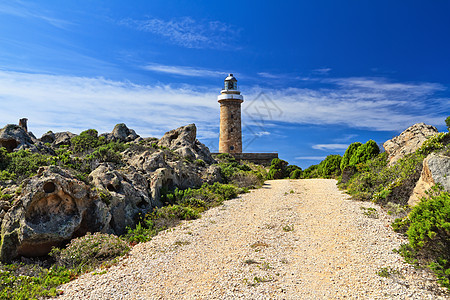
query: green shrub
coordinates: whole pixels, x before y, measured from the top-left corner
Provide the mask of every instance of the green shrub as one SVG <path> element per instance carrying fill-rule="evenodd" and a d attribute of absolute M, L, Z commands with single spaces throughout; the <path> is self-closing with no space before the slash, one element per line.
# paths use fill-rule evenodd
<path fill-rule="evenodd" d="M 55 297 L 61 293 L 56 287 L 68 282 L 75 277 L 74 271 L 59 267 L 53 267 L 49 269 L 43 268 L 35 265 L 30 267 L 24 272 L 27 274 L 22 274 L 27 267 L 26 265 L 20 264 L 16 264 L 12 265 L 0 265 L 0 299 L 36 299 L 44 297 Z"/>
<path fill-rule="evenodd" d="M 446 192 L 442 192 L 438 195 L 433 195 L 427 199 L 425 198 L 416 206 L 412 210 L 407 219 L 402 222 L 409 226 L 407 232 L 409 243 L 401 248 L 399 251 L 405 258 L 408 262 L 424 264 L 434 271 L 442 285 L 450 289 L 450 193 Z"/>
<path fill-rule="evenodd" d="M 450 116 L 448 116 L 445 121 L 448 131 L 450 131 Z"/>
<path fill-rule="evenodd" d="M 380 150 L 378 146 L 375 141 L 371 140 L 369 140 L 369 141 L 362 145 L 358 147 L 357 148 L 350 158 L 349 163 L 350 166 L 355 166 L 361 163 L 363 163 L 377 156 L 380 152 Z"/>
<path fill-rule="evenodd" d="M 14 174 L 16 179 L 23 179 L 31 176 L 35 174 L 40 167 L 49 165 L 50 163 L 49 156 L 36 153 L 32 153 L 28 150 L 18 150 L 20 151 L 9 153 L 7 155 L 7 162 L 6 171 L 10 174 L 4 173 L 6 177 L 10 177 Z"/>
<path fill-rule="evenodd" d="M 291 178 L 289 179 L 298 179 L 302 178 L 303 173 L 301 169 L 297 169 L 291 172 L 289 177 Z"/>
<path fill-rule="evenodd" d="M 342 158 L 340 155 L 329 155 L 321 162 L 320 162 L 317 168 L 317 172 L 319 176 L 327 178 L 331 177 L 335 177 L 339 175 L 340 175 L 341 171 L 340 167 Z"/>
<path fill-rule="evenodd" d="M 422 145 L 418 151 L 418 153 L 425 155 L 427 155 L 434 151 L 442 149 L 449 142 L 450 138 L 450 132 L 446 133 L 439 133 L 432 136 L 425 141 Z"/>
<path fill-rule="evenodd" d="M 278 158 L 276 158 L 272 160 L 269 170 L 268 175 L 268 179 L 282 179 L 289 176 L 289 173 L 287 173 L 287 169 L 288 163 L 285 161 Z"/>
<path fill-rule="evenodd" d="M 16 178 L 16 174 L 15 173 L 11 173 L 5 170 L 1 171 L 0 172 L 0 181 L 3 181 L 12 180 Z"/>
<path fill-rule="evenodd" d="M 206 164 L 202 159 L 198 159 L 194 161 L 194 165 L 195 164 L 199 166 L 204 167 L 206 166 Z"/>
<path fill-rule="evenodd" d="M 71 139 L 71 146 L 74 152 L 77 153 L 83 153 L 93 149 L 103 144 L 104 144 L 104 137 L 99 138 L 97 130 L 93 129 L 89 129 L 80 133 L 80 135 L 76 136 Z"/>
<path fill-rule="evenodd" d="M 350 144 L 348 148 L 346 150 L 342 158 L 340 166 L 341 171 L 343 171 L 345 167 L 349 166 L 350 160 L 350 158 L 354 155 L 357 150 L 362 144 L 363 143 L 357 142 Z"/>
<path fill-rule="evenodd" d="M 88 233 L 83 237 L 72 239 L 67 247 L 63 249 L 53 248 L 50 254 L 56 261 L 56 265 L 62 266 L 80 271 L 90 271 L 103 263 L 107 263 L 117 257 L 122 256 L 127 253 L 130 249 L 127 243 L 118 237 L 113 235 L 98 233 L 92 234 Z"/>
<path fill-rule="evenodd" d="M 315 178 L 319 177 L 318 170 L 318 165 L 311 165 L 311 166 L 304 170 L 303 173 L 303 178 Z"/>

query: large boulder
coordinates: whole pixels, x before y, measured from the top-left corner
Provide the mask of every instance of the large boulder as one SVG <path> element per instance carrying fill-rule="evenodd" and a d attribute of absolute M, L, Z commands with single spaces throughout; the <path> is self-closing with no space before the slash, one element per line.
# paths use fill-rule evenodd
<path fill-rule="evenodd" d="M 58 148 L 61 146 L 70 146 L 71 144 L 71 139 L 77 135 L 67 131 L 65 132 L 60 132 L 54 133 L 54 141 L 52 142 L 52 146 L 56 148 Z"/>
<path fill-rule="evenodd" d="M 158 141 L 158 146 L 162 147 L 166 147 L 180 155 L 180 156 L 189 160 L 201 159 L 207 163 L 210 164 L 215 162 L 210 153 L 209 149 L 203 144 L 199 142 L 196 138 L 196 128 L 195 124 L 188 124 L 190 125 L 183 126 L 165 133 L 163 137 Z"/>
<path fill-rule="evenodd" d="M 426 139 L 438 133 L 438 130 L 434 126 L 428 125 L 424 123 L 417 123 L 403 131 L 400 135 L 395 137 L 390 140 L 386 141 L 383 145 L 384 149 L 388 153 L 389 157 L 389 164 L 391 165 L 408 154 L 415 152 L 416 150 L 420 148 Z"/>
<path fill-rule="evenodd" d="M 32 139 L 26 131 L 21 127 L 17 125 L 12 124 L 8 124 L 2 129 L 0 129 L 0 147 L 4 147 L 9 152 L 11 152 L 18 148 L 25 148 L 29 147 L 34 143 Z"/>
<path fill-rule="evenodd" d="M 130 142 L 135 140 L 139 137 L 133 129 L 129 129 L 124 123 L 118 123 L 120 124 L 116 124 L 112 132 L 110 133 L 104 133 L 99 136 L 101 136 L 105 137 L 107 142 Z"/>
<path fill-rule="evenodd" d="M 76 179 L 64 170 L 54 166 L 50 166 L 41 169 L 38 175 L 31 178 L 24 182 L 24 186 L 21 195 L 15 199 L 12 206 L 5 215 L 2 222 L 0 253 L 0 259 L 7 262 L 20 255 L 25 256 L 39 256 L 47 254 L 53 246 L 60 246 L 71 239 L 85 234 L 89 231 L 94 232 L 99 231 L 108 232 L 111 217 L 104 202 L 99 198 L 97 193 L 84 183 Z"/>
<path fill-rule="evenodd" d="M 151 198 L 147 181 L 142 175 L 132 169 L 127 173 L 115 170 L 112 164 L 103 163 L 90 173 L 89 177 L 91 181 L 98 190 L 101 196 L 108 205 L 108 210 L 111 215 L 111 229 L 117 234 L 124 234 L 127 226 L 134 226 L 136 218 L 139 214 L 144 214 L 154 207 L 151 202 Z"/>
<path fill-rule="evenodd" d="M 446 191 L 450 191 L 450 157 L 448 156 L 436 153 L 432 153 L 424 159 L 423 164 L 421 175 L 408 201 L 408 205 L 413 206 L 419 203 L 421 198 L 426 196 L 426 191 L 436 184 L 440 184 Z"/>

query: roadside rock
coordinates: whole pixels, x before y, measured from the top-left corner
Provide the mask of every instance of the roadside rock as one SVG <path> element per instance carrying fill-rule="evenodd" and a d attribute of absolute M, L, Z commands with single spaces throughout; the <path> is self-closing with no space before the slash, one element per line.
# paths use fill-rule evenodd
<path fill-rule="evenodd" d="M 399 135 L 385 142 L 383 146 L 389 156 L 389 164 L 391 165 L 406 155 L 414 152 L 421 147 L 421 146 L 426 139 L 438 133 L 438 130 L 434 126 L 428 125 L 424 123 L 417 123 L 408 128 Z"/>
<path fill-rule="evenodd" d="M 423 164 L 421 175 L 414 189 L 412 194 L 409 199 L 408 204 L 411 206 L 417 205 L 420 201 L 421 198 L 426 196 L 425 190 L 426 191 L 436 184 L 441 184 L 445 191 L 450 191 L 450 157 L 442 155 L 436 153 L 432 153 L 424 159 Z"/>
<path fill-rule="evenodd" d="M 96 168 L 89 176 L 92 182 L 99 191 L 101 197 L 108 207 L 108 210 L 111 215 L 111 229 L 117 234 L 124 234 L 127 226 L 134 226 L 136 217 L 140 213 L 144 214 L 156 205 L 152 205 L 147 181 L 142 175 L 136 172 L 132 172 L 125 174 L 114 169 L 111 164 L 103 163 Z"/>
<path fill-rule="evenodd" d="M 195 124 L 188 124 L 190 125 L 183 126 L 165 133 L 165 135 L 158 141 L 158 146 L 162 147 L 166 147 L 174 151 L 184 158 L 189 159 L 187 160 L 201 159 L 207 163 L 210 164 L 215 162 L 210 153 L 209 149 L 203 144 L 199 142 L 196 138 L 196 128 Z"/>
<path fill-rule="evenodd" d="M 17 125 L 12 124 L 8 124 L 2 129 L 0 129 L 0 147 L 5 147 L 8 152 L 12 152 L 14 149 L 24 147 L 29 147 L 33 144 L 33 140 L 23 128 Z"/>
<path fill-rule="evenodd" d="M 53 246 L 60 246 L 72 238 L 83 235 L 87 232 L 108 231 L 111 217 L 107 211 L 105 203 L 101 201 L 96 192 L 91 191 L 90 187 L 73 177 L 65 171 L 55 166 L 44 167 L 40 175 L 35 176 L 25 181 L 21 196 L 13 201 L 13 205 L 4 216 L 2 223 L 0 253 L 0 260 L 9 261 L 19 255 L 28 256 L 39 256 L 47 254 Z"/>

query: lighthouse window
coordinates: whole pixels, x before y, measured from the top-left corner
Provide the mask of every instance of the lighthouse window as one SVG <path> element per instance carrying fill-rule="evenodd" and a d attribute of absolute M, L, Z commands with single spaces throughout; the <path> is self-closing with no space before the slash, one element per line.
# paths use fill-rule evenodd
<path fill-rule="evenodd" d="M 230 150 L 234 150 L 234 146 L 230 146 Z"/>
<path fill-rule="evenodd" d="M 230 132 L 233 132 L 233 128 L 230 128 Z"/>
<path fill-rule="evenodd" d="M 233 114 L 231 114 L 231 119 L 233 119 Z"/>

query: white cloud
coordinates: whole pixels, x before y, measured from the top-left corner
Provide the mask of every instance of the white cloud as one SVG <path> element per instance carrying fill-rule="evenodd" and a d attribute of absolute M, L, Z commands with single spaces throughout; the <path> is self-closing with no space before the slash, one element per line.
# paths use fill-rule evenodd
<path fill-rule="evenodd" d="M 66 20 L 58 18 L 51 16 L 49 12 L 43 12 L 37 7 L 33 3 L 20 1 L 7 1 L 9 2 L 0 3 L 0 14 L 4 14 L 22 18 L 31 18 L 40 20 L 45 22 L 55 27 L 61 28 L 63 29 L 72 24 L 72 23 Z"/>
<path fill-rule="evenodd" d="M 217 71 L 209 70 L 201 68 L 197 68 L 185 66 L 175 66 L 156 64 L 148 64 L 142 68 L 146 70 L 152 71 L 171 74 L 178 75 L 196 77 L 226 77 L 226 72 Z"/>
<path fill-rule="evenodd" d="M 197 123 L 199 137 L 213 137 L 218 131 L 218 125 L 219 111 L 215 93 L 203 93 L 181 88 L 176 88 L 169 86 L 146 86 L 123 82 L 112 81 L 101 78 L 91 78 L 10 72 L 0 71 L 0 103 L 2 107 L 0 114 L 0 120 L 4 123 L 16 123 L 19 118 L 25 117 L 29 118 L 29 129 L 39 136 L 48 130 L 59 131 L 69 130 L 76 133 L 89 128 L 94 128 L 102 132 L 110 132 L 116 123 L 124 122 L 143 136 L 160 136 L 171 129 L 191 123 Z"/>
<path fill-rule="evenodd" d="M 126 19 L 119 22 L 119 24 L 128 26 L 138 30 L 161 36 L 178 45 L 189 48 L 219 48 L 228 46 L 231 43 L 239 36 L 240 29 L 236 28 L 235 26 L 217 21 L 205 21 L 195 20 L 190 17 L 184 17 L 179 19 L 165 20 L 154 18 L 149 18 L 145 20 L 140 20 Z"/>
<path fill-rule="evenodd" d="M 102 78 L 92 78 L 0 71 L 0 119 L 2 124 L 17 123 L 18 118 L 28 117 L 30 130 L 38 136 L 48 130 L 58 131 L 69 130 L 76 133 L 89 128 L 95 128 L 101 132 L 110 132 L 116 123 L 123 122 L 143 136 L 160 136 L 168 130 L 191 123 L 197 123 L 199 138 L 217 139 L 219 123 L 219 106 L 217 102 L 217 90 L 208 90 L 205 86 L 192 91 L 189 86 L 179 87 L 164 85 L 149 86 L 109 80 Z M 309 124 L 334 126 L 341 125 L 362 129 L 391 131 L 396 130 L 400 131 L 417 122 L 423 122 L 433 125 L 440 125 L 448 114 L 446 110 L 450 101 L 446 98 L 433 98 L 433 91 L 441 91 L 443 87 L 435 84 L 421 83 L 407 87 L 400 85 L 401 93 L 389 87 L 385 90 L 386 81 L 380 81 L 380 89 L 376 88 L 377 81 L 371 81 L 371 88 L 355 88 L 343 87 L 308 89 L 289 88 L 277 90 L 265 90 L 262 97 L 260 88 L 250 88 L 243 92 L 245 100 L 243 104 L 243 125 L 256 128 L 253 134 L 266 135 L 274 130 L 267 130 L 279 126 L 279 122 L 296 125 Z M 329 144 L 318 144 L 316 148 L 336 150 L 344 149 L 343 143 L 336 140 Z M 427 92 L 420 92 L 421 87 L 425 88 Z"/>
<path fill-rule="evenodd" d="M 450 98 L 434 98 L 435 93 L 445 90 L 443 85 L 432 83 L 420 83 L 414 84 L 392 83 L 384 79 L 359 78 L 357 79 L 344 79 L 326 80 L 328 86 L 311 89 L 289 88 L 274 90 L 255 88 L 244 93 L 245 101 L 243 110 L 247 119 L 261 126 L 265 126 L 274 122 L 284 122 L 298 124 L 331 125 L 342 125 L 360 129 L 366 129 L 382 131 L 398 131 L 403 130 L 415 123 L 422 122 L 433 125 L 441 125 L 447 113 L 446 108 L 450 102 Z"/>
<path fill-rule="evenodd" d="M 296 160 L 320 160 L 320 161 L 325 159 L 327 157 L 323 156 L 298 156 L 300 157 L 295 157 Z"/>
<path fill-rule="evenodd" d="M 313 70 L 314 75 L 315 74 L 322 75 L 328 75 L 329 73 L 332 69 L 330 68 L 320 68 Z"/>
<path fill-rule="evenodd" d="M 318 150 L 343 150 L 347 149 L 348 145 L 349 144 L 316 144 L 318 145 L 313 145 L 312 148 Z"/>

